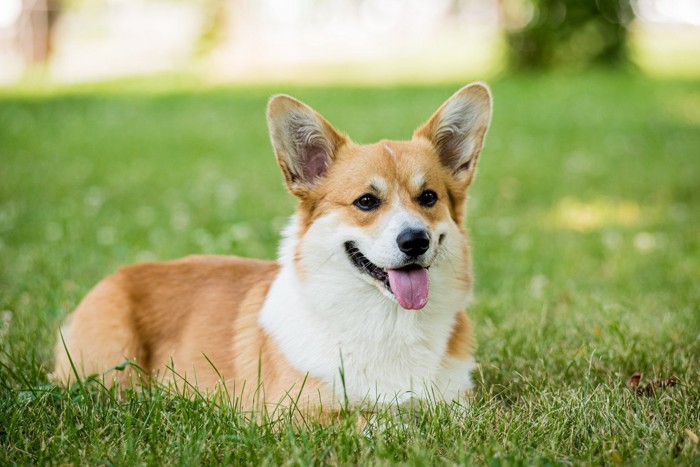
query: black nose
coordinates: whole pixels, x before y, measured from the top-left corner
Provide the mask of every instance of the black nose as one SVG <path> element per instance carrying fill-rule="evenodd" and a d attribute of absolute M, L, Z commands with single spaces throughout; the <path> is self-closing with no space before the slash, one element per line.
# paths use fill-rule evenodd
<path fill-rule="evenodd" d="M 406 229 L 398 235 L 397 242 L 399 249 L 409 257 L 417 257 L 424 253 L 428 250 L 430 243 L 430 237 L 427 231 L 423 230 L 410 229 Z"/>

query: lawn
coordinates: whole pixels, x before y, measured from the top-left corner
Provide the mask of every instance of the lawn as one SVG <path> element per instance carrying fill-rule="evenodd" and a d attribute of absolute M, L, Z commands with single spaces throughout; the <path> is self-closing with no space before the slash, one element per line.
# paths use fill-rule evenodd
<path fill-rule="evenodd" d="M 477 386 L 472 399 L 459 405 L 427 407 L 408 416 L 379 414 L 385 428 L 356 434 L 352 415 L 328 425 L 284 423 L 285 416 L 254 424 L 228 404 L 181 398 L 158 389 L 119 397 L 94 383 L 65 390 L 51 387 L 47 382 L 58 325 L 96 281 L 124 263 L 208 253 L 274 258 L 281 228 L 295 205 L 284 189 L 268 140 L 263 111 L 269 95 L 283 91 L 304 100 L 360 142 L 405 138 L 461 85 L 377 87 L 215 87 L 186 82 L 145 80 L 75 88 L 0 90 L 0 464 L 136 464 L 250 463 L 293 464 L 577 463 L 700 464 L 700 192 L 700 81 L 658 81 L 630 74 L 589 73 L 580 75 L 506 76 L 492 81 L 496 110 L 475 183 L 471 187 L 467 221 L 473 242 L 476 284 L 471 314 L 479 340 Z M 631 374 L 642 371 L 641 386 L 676 376 L 678 385 L 639 395 L 628 386 Z"/>

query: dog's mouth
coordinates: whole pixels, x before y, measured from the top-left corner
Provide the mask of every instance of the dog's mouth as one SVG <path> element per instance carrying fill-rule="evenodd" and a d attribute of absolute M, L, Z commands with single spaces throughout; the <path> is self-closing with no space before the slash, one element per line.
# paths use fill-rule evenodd
<path fill-rule="evenodd" d="M 399 268 L 386 270 L 376 265 L 366 258 L 353 242 L 345 242 L 345 249 L 349 259 L 359 271 L 369 276 L 381 284 L 397 301 L 404 309 L 420 310 L 426 305 L 428 300 L 429 282 L 428 269 L 416 264 L 412 264 Z"/>
<path fill-rule="evenodd" d="M 352 263 L 362 272 L 367 274 L 371 277 L 383 284 L 388 291 L 393 293 L 387 272 L 383 269 L 377 266 L 366 258 L 356 246 L 353 242 L 345 242 L 345 249 Z"/>

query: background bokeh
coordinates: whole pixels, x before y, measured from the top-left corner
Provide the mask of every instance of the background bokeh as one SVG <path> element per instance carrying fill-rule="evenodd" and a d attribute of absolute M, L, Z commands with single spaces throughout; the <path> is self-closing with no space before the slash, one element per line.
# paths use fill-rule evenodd
<path fill-rule="evenodd" d="M 695 0 L 496 0 L 331 0 L 2 0 L 0 7 L 0 83 L 14 83 L 28 76 L 58 82 L 78 82 L 165 72 L 186 72 L 215 81 L 283 81 L 324 82 L 443 81 L 467 75 L 490 75 L 508 68 L 557 68 L 580 69 L 587 66 L 619 64 L 627 61 L 653 74 L 697 74 L 700 70 L 700 3 Z"/>
<path fill-rule="evenodd" d="M 700 1 L 689 0 L 0 0 L 0 285 L 0 464 L 221 465 L 444 465 L 700 465 Z M 100 378 L 63 390 L 48 381 L 59 326 L 94 284 L 126 263 L 177 258 L 190 254 L 220 254 L 275 259 L 280 230 L 294 211 L 295 199 L 286 192 L 269 142 L 264 113 L 270 94 L 287 93 L 308 103 L 359 143 L 405 138 L 458 88 L 475 79 L 488 81 L 494 96 L 494 115 L 474 184 L 469 189 L 467 225 L 473 247 L 475 294 L 469 309 L 477 335 L 475 391 L 469 404 L 437 408 L 396 422 L 395 413 L 379 415 L 378 430 L 359 436 L 350 418 L 322 428 L 312 422 L 298 430 L 278 420 L 259 424 L 228 405 L 178 398 L 163 388 L 117 395 L 100 387 Z M 680 384 L 645 395 L 629 389 L 630 374 L 642 371 L 642 387 L 675 376 Z"/>

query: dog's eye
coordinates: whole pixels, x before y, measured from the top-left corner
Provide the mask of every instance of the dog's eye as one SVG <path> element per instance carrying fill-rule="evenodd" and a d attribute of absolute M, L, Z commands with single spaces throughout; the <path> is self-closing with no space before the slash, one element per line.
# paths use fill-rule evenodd
<path fill-rule="evenodd" d="M 370 211 L 378 208 L 380 204 L 380 200 L 375 196 L 371 194 L 367 193 L 355 200 L 353 204 L 360 209 L 364 211 Z"/>
<path fill-rule="evenodd" d="M 418 201 L 421 206 L 428 207 L 432 207 L 436 202 L 438 198 L 436 193 L 431 190 L 427 190 L 422 193 L 418 196 Z"/>

